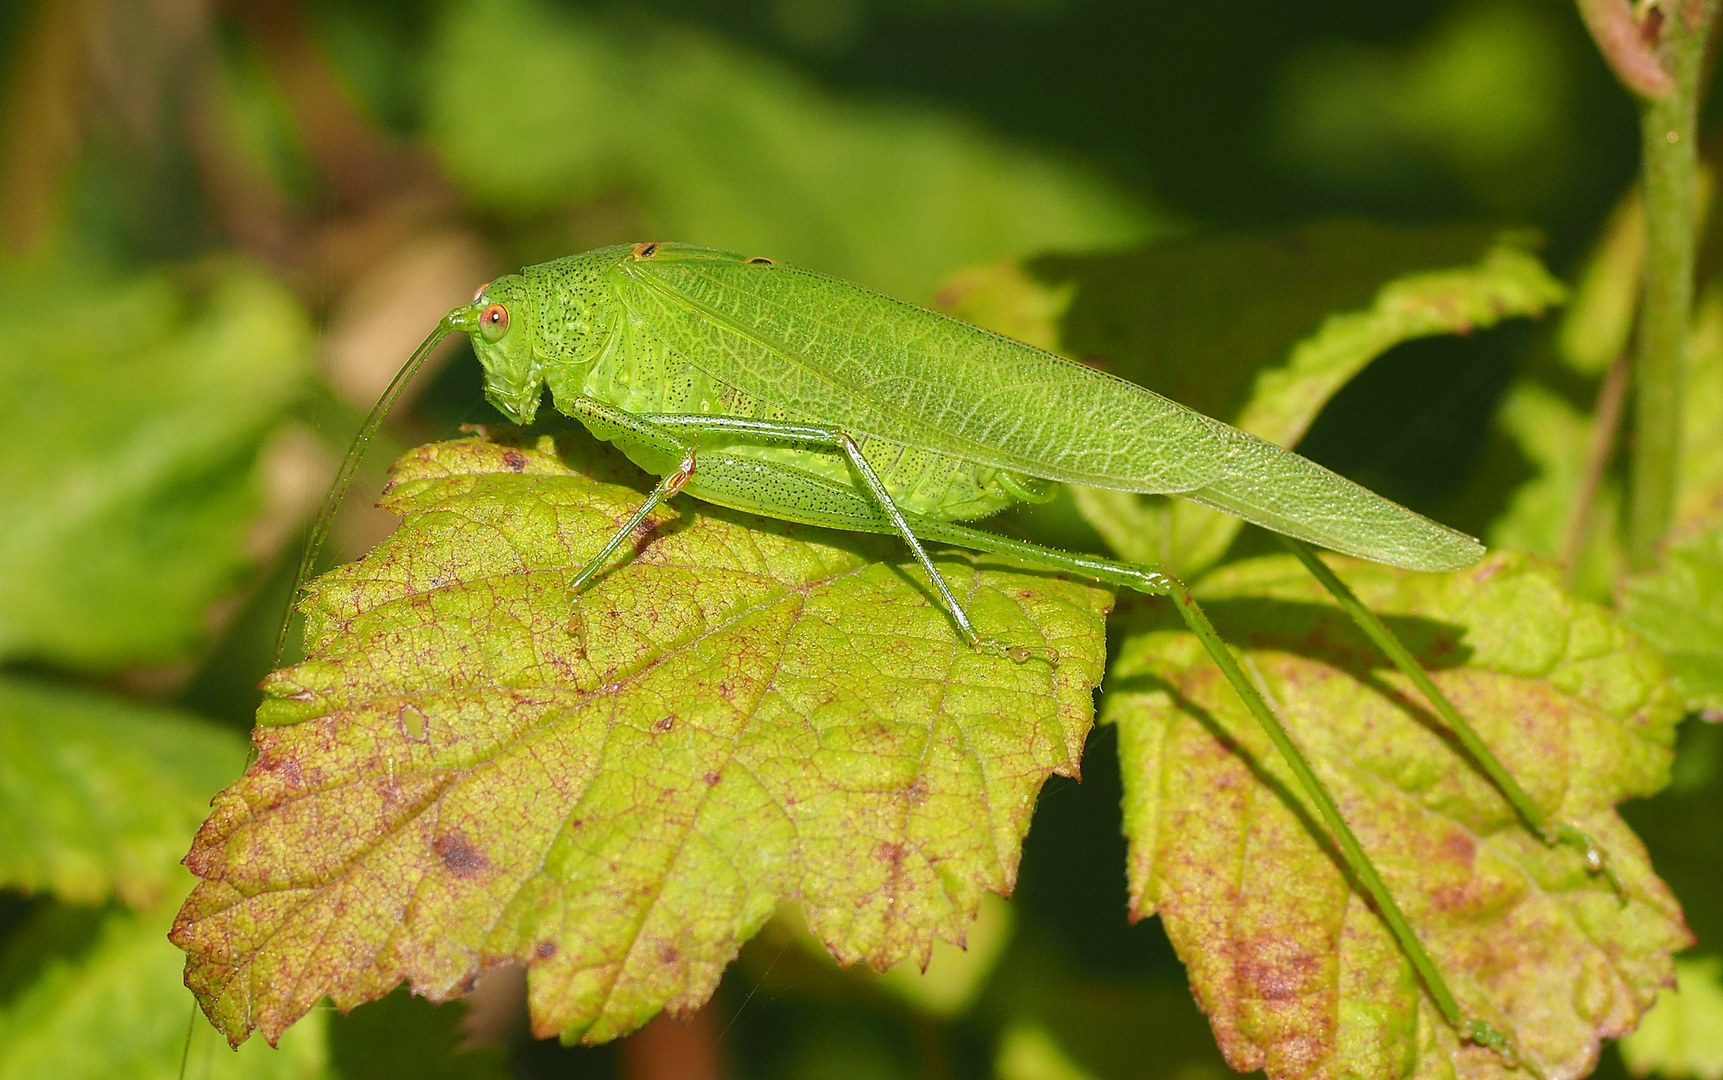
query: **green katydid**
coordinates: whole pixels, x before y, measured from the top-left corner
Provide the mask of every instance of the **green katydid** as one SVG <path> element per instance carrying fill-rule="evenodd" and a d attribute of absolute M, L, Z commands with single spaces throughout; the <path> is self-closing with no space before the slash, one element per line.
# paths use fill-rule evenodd
<path fill-rule="evenodd" d="M 1049 481 L 1183 496 L 1276 531 L 1385 653 L 1421 690 L 1470 755 L 1537 835 L 1576 847 L 1593 870 L 1615 879 L 1597 848 L 1572 826 L 1553 826 L 1389 631 L 1302 542 L 1404 568 L 1434 571 L 1465 568 L 1481 558 L 1481 545 L 1296 455 L 1126 382 L 1023 343 L 839 280 L 766 260 L 680 244 L 619 245 L 534 266 L 484 285 L 472 303 L 451 311 L 408 360 L 368 417 L 329 494 L 300 567 L 297 596 L 366 443 L 418 366 L 448 332 L 467 331 L 484 369 L 487 399 L 515 423 L 531 424 L 547 386 L 558 408 L 662 480 L 571 583 L 577 593 L 662 502 L 681 491 L 712 503 L 805 524 L 901 537 L 961 636 L 976 648 L 1027 663 L 1037 651 L 994 642 L 975 626 L 922 547 L 924 540 L 1003 555 L 1172 599 L 1184 620 L 1276 744 L 1445 1019 L 1465 1038 L 1515 1056 L 1508 1036 L 1464 1012 L 1322 784 L 1182 582 L 1146 567 L 1043 547 L 963 525 L 1017 502 L 1046 499 Z"/>

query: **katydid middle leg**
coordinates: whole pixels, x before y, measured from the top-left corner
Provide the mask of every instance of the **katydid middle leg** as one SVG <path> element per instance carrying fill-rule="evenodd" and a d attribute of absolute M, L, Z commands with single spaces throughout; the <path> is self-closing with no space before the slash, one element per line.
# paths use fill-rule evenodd
<path fill-rule="evenodd" d="M 767 421 L 738 417 L 672 414 L 643 416 L 639 419 L 669 432 L 685 433 L 700 437 L 726 436 L 749 440 L 805 444 L 833 448 L 844 454 L 870 503 L 884 516 L 892 531 L 905 541 L 917 563 L 922 567 L 964 639 L 974 648 L 991 654 L 1007 656 L 1022 663 L 1042 651 L 1025 646 L 1011 646 L 980 636 L 960 601 L 924 549 L 920 539 L 851 434 L 837 427 Z"/>

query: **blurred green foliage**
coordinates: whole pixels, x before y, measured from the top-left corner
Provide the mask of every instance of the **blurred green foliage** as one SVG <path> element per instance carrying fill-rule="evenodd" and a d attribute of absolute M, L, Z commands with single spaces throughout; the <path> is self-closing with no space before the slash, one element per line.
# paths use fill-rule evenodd
<path fill-rule="evenodd" d="M 1142 374 L 1171 395 L 1231 417 L 1327 316 L 1362 310 L 1400 274 L 1473 264 L 1503 225 L 1537 230 L 1545 266 L 1576 289 L 1564 319 L 1395 343 L 1360 352 L 1295 418 L 1305 453 L 1494 543 L 1565 562 L 1574 589 L 1621 609 L 1670 658 L 1694 708 L 1713 708 L 1723 676 L 1710 597 L 1723 512 L 1723 247 L 1709 236 L 1693 355 L 1679 544 L 1667 566 L 1619 584 L 1620 448 L 1594 449 L 1607 370 L 1630 336 L 1641 255 L 1631 248 L 1635 118 L 1566 0 L 1325 0 L 1279 5 L 1112 0 L 247 0 L 226 5 L 12 0 L 0 5 L 0 291 L 12 316 L 0 349 L 0 869 L 0 1077 L 178 1076 L 190 1004 L 165 927 L 186 882 L 174 865 L 207 798 L 240 769 L 236 720 L 249 718 L 269 657 L 291 541 L 356 419 L 345 356 L 390 368 L 427 329 L 376 300 L 434 311 L 464 299 L 488 272 L 612 241 L 670 237 L 782 257 L 926 301 L 957 271 L 1041 279 L 979 318 Z M 341 1018 L 316 1010 L 271 1051 L 255 1040 L 236 1056 L 194 1024 L 187 1077 L 278 1077 L 645 1075 L 691 1044 L 736 1076 L 1210 1080 L 1226 1071 L 1158 920 L 1128 921 L 1117 731 L 1104 726 L 1090 740 L 1081 784 L 1056 777 L 1042 792 L 992 967 L 962 972 L 964 1004 L 830 966 L 778 922 L 746 947 L 686 1040 L 657 1024 L 615 1048 L 583 1049 L 530 1040 L 508 979 L 487 980 L 466 1016 L 396 994 Z M 1701 940 L 1682 977 L 1717 988 L 1723 753 L 1719 727 L 1687 721 L 1667 793 L 1623 807 Z M 1374 216 L 1429 239 L 1391 251 L 1342 243 L 1324 274 L 1219 237 L 1346 216 Z M 456 421 L 487 419 L 469 355 L 455 348 L 390 429 L 400 444 L 451 435 Z M 1705 989 L 1658 1012 L 1628 1061 L 1638 1072 L 1707 1076 L 1709 1050 L 1683 1027 L 1716 1003 Z M 1066 497 L 1000 527 L 1098 547 L 1103 539 Z M 1085 274 L 1130 299 L 1131 263 L 1157 266 L 1169 300 L 1156 308 L 1098 304 Z M 377 537 L 361 506 L 338 522 L 337 545 L 353 556 Z M 402 276 L 431 242 L 470 254 L 435 274 Z M 1198 276 L 1202 250 L 1242 251 L 1237 278 Z M 1199 232 L 1207 235 L 1096 260 L 1090 252 Z M 475 1030 L 500 1051 L 456 1053 L 458 1030 Z M 1226 555 L 1250 555 L 1263 541 L 1246 529 Z"/>
<path fill-rule="evenodd" d="M 312 341 L 305 315 L 288 291 L 252 267 L 211 264 L 187 269 L 178 281 L 161 269 L 124 281 L 59 268 L 10 276 L 5 303 L 36 314 L 0 343 L 0 376 L 7 388 L 0 410 L 9 437 L 0 453 L 0 558 L 8 571 L 0 583 L 0 658 L 41 660 L 89 671 L 179 659 L 205 635 L 210 604 L 232 591 L 247 570 L 246 535 L 264 508 L 257 460 L 263 443 L 308 384 Z"/>

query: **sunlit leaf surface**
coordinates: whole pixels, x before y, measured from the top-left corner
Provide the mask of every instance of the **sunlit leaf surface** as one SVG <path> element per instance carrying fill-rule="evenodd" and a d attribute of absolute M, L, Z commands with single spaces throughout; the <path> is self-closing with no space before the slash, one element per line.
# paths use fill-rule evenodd
<path fill-rule="evenodd" d="M 1521 825 L 1497 791 L 1458 754 L 1412 690 L 1289 557 L 1233 564 L 1205 580 L 1201 598 L 1306 753 L 1464 1006 L 1504 1028 L 1548 1076 L 1579 1076 L 1591 1069 L 1600 1039 L 1626 1033 L 1672 973 L 1670 953 L 1689 941 L 1678 907 L 1613 809 L 1618 800 L 1655 791 L 1668 782 L 1671 740 L 1682 709 L 1657 655 L 1613 622 L 1605 610 L 1562 594 L 1542 565 L 1498 553 L 1468 572 L 1418 575 L 1345 560 L 1335 564 L 1365 602 L 1384 615 L 1509 769 L 1553 820 L 1577 823 L 1600 841 L 1626 884 L 1627 905 L 1568 848 L 1547 848 Z M 1162 614 L 1159 623 L 1128 638 L 1110 674 L 1104 719 L 1119 725 L 1132 900 L 1137 916 L 1160 913 L 1231 1064 L 1275 1077 L 1501 1075 L 1503 1061 L 1490 1051 L 1458 1044 L 1371 907 L 1352 889 L 1283 762 L 1196 641 Z"/>
<path fill-rule="evenodd" d="M 981 656 L 962 643 L 894 542 L 816 532 L 722 513 L 662 513 L 632 559 L 610 570 L 576 601 L 566 591 L 571 577 L 640 500 L 638 491 L 594 481 L 557 458 L 547 440 L 533 448 L 470 440 L 423 447 L 401 463 L 386 505 L 404 516 L 400 530 L 363 561 L 320 578 L 310 597 L 309 661 L 269 679 L 253 768 L 220 796 L 187 861 L 203 881 L 182 911 L 173 939 L 189 952 L 187 979 L 220 1029 L 237 1042 L 256 1028 L 272 1040 L 327 993 L 343 1008 L 383 994 L 404 979 L 435 1000 L 461 993 L 485 965 L 511 959 L 528 963 L 534 1030 L 600 1041 L 629 1031 L 663 1007 L 687 1010 L 708 997 L 726 963 L 781 902 L 794 902 L 838 959 L 883 968 L 962 936 L 984 892 L 1010 890 L 1036 792 L 1051 773 L 1074 774 L 1104 656 L 1102 623 L 1111 595 L 1086 584 L 951 553 L 940 564 L 978 622 L 1003 640 L 1051 647 L 1058 665 Z"/>

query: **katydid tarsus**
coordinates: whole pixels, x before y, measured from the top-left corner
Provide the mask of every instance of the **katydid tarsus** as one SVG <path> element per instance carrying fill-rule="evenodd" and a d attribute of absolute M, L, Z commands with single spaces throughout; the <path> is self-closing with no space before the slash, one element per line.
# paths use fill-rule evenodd
<path fill-rule="evenodd" d="M 1367 634 L 1424 694 L 1471 758 L 1545 842 L 1567 844 L 1619 889 L 1600 851 L 1572 825 L 1552 825 L 1391 633 L 1303 543 L 1400 567 L 1430 571 L 1462 569 L 1482 557 L 1481 545 L 1296 455 L 1131 384 L 1042 350 L 845 282 L 760 258 L 655 242 L 616 246 L 527 268 L 483 286 L 472 303 L 451 311 L 406 363 L 367 419 L 316 523 L 293 591 L 297 597 L 364 446 L 416 369 L 447 333 L 467 331 L 484 370 L 487 399 L 516 424 L 531 424 L 547 387 L 557 410 L 577 420 L 661 481 L 570 584 L 576 594 L 660 503 L 678 493 L 765 516 L 842 530 L 895 534 L 907 545 L 960 636 L 973 647 L 1021 662 L 1058 660 L 1033 647 L 995 642 L 978 629 L 923 548 L 926 541 L 992 553 L 1169 598 L 1280 751 L 1444 1018 L 1462 1037 L 1516 1057 L 1510 1037 L 1462 1008 L 1318 777 L 1180 580 L 1146 567 L 1043 547 L 964 525 L 1020 501 L 1044 499 L 1051 481 L 1186 497 L 1276 531 Z"/>

